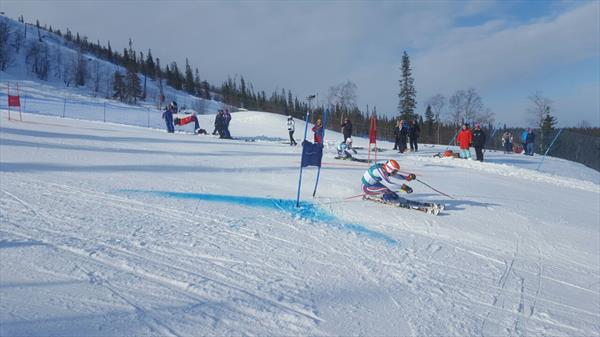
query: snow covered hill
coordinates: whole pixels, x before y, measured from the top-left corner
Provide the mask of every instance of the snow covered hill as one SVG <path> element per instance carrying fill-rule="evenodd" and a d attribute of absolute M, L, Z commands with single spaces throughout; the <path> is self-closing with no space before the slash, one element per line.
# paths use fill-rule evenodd
<path fill-rule="evenodd" d="M 78 59 L 78 47 L 61 36 L 37 28 L 33 25 L 16 21 L 0 15 L 0 22 L 8 27 L 9 31 L 6 51 L 10 60 L 5 71 L 0 71 L 0 81 L 1 95 L 7 95 L 6 84 L 12 82 L 12 94 L 16 93 L 15 84 L 18 80 L 21 86 L 21 94 L 26 103 L 29 98 L 31 103 L 49 103 L 43 99 L 49 96 L 68 105 L 82 102 L 100 104 L 119 105 L 123 108 L 127 106 L 104 98 L 113 96 L 113 87 L 114 73 L 119 70 L 123 75 L 127 71 L 122 67 L 88 53 L 83 53 L 82 57 L 86 69 L 85 84 L 81 86 L 75 86 L 75 70 Z M 180 107 L 192 108 L 201 113 L 214 113 L 224 106 L 222 102 L 202 99 L 182 91 L 177 90 L 165 84 L 163 78 L 163 92 L 166 102 L 177 101 Z M 139 108 L 150 109 L 156 109 L 159 103 L 160 92 L 158 81 L 146 78 L 146 99 L 140 102 Z M 33 70 L 36 59 L 40 63 L 47 63 L 47 79 L 40 80 Z M 0 107 L 6 106 L 6 99 L 3 97 Z M 143 86 L 144 78 L 143 74 L 138 74 Z M 37 109 L 38 112 L 47 113 L 47 109 Z"/>
<path fill-rule="evenodd" d="M 447 208 L 439 217 L 351 198 L 360 193 L 360 179 L 367 164 L 333 160 L 340 133 L 326 131 L 326 149 L 316 198 L 311 198 L 317 169 L 305 168 L 300 209 L 294 208 L 301 148 L 288 146 L 284 116 L 252 111 L 234 113 L 231 128 L 235 140 L 223 140 L 211 135 L 194 135 L 186 129 L 167 135 L 158 116 L 146 125 L 147 110 L 112 107 L 128 120 L 103 123 L 97 106 L 81 104 L 67 119 L 49 115 L 61 115 L 60 94 L 40 89 L 48 99 L 23 116 L 23 121 L 8 120 L 3 108 L 0 123 L 0 336 L 67 336 L 328 335 L 445 336 L 554 335 L 591 336 L 600 334 L 600 174 L 580 164 L 547 157 L 539 171 L 535 171 L 541 158 L 487 151 L 485 163 L 431 157 L 447 147 L 423 145 L 418 153 L 396 154 L 389 143 L 382 142 L 378 160 L 393 158 L 424 182 L 454 197 L 450 200 L 418 182 L 411 182 L 413 199 L 443 202 Z M 200 124 L 211 132 L 214 115 L 202 115 Z M 297 138 L 301 138 L 305 123 L 297 121 Z M 355 145 L 366 148 L 366 139 L 355 139 Z M 366 157 L 364 149 L 357 156 Z"/>

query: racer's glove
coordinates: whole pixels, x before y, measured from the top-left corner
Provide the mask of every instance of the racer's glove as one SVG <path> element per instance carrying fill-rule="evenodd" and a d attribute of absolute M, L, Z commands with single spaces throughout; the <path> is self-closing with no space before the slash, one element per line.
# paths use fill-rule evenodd
<path fill-rule="evenodd" d="M 404 183 L 401 187 L 401 190 L 406 193 L 409 194 L 413 192 L 412 188 L 405 184 Z"/>
<path fill-rule="evenodd" d="M 410 174 L 406 177 L 406 180 L 409 181 L 416 179 L 416 175 L 412 173 Z"/>

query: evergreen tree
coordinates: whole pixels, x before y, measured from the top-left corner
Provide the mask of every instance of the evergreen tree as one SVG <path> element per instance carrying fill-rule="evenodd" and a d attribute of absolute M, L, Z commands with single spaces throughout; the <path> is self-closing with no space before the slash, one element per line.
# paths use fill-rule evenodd
<path fill-rule="evenodd" d="M 110 41 L 108 41 L 107 54 L 107 59 L 109 62 L 113 62 L 113 52 L 111 46 Z"/>
<path fill-rule="evenodd" d="M 434 114 L 433 113 L 430 105 L 428 105 L 426 109 L 425 116 L 426 118 L 427 134 L 430 136 L 434 135 L 433 134 Z"/>
<path fill-rule="evenodd" d="M 398 106 L 398 110 L 402 118 L 406 120 L 411 120 L 416 118 L 416 114 L 414 112 L 416 108 L 416 90 L 414 86 L 414 80 L 411 73 L 410 62 L 408 54 L 404 51 L 402 59 L 401 74 L 400 87 L 400 91 L 399 95 L 400 101 Z"/>
<path fill-rule="evenodd" d="M 202 97 L 206 99 L 211 99 L 210 90 L 210 86 L 208 82 L 207 81 L 203 81 L 202 84 Z"/>
<path fill-rule="evenodd" d="M 202 84 L 200 79 L 199 72 L 198 68 L 195 68 L 194 79 L 193 83 L 194 85 L 194 95 L 203 98 L 202 88 Z"/>
<path fill-rule="evenodd" d="M 293 97 L 291 91 L 292 90 L 288 90 L 287 106 L 288 108 L 288 115 L 293 115 L 294 111 L 294 104 Z"/>
<path fill-rule="evenodd" d="M 85 85 L 85 81 L 87 77 L 87 63 L 82 51 L 81 48 L 78 51 L 77 57 L 77 61 L 75 67 L 75 82 L 77 86 L 81 86 Z"/>
<path fill-rule="evenodd" d="M 542 130 L 547 131 L 555 130 L 554 129 L 554 127 L 557 123 L 557 119 L 549 113 L 549 108 L 545 118 L 543 120 L 542 126 Z"/>
<path fill-rule="evenodd" d="M 124 101 L 126 97 L 125 82 L 123 76 L 119 71 L 115 71 L 114 75 L 113 86 L 113 98 L 115 98 L 121 101 Z"/>
<path fill-rule="evenodd" d="M 193 73 L 191 67 L 187 58 L 186 57 L 185 73 L 184 88 L 187 93 L 191 94 L 195 94 L 194 85 L 194 78 Z"/>
<path fill-rule="evenodd" d="M 148 76 L 153 79 L 155 78 L 155 65 L 151 52 L 151 51 L 149 48 L 145 63 L 145 66 L 147 73 Z"/>
<path fill-rule="evenodd" d="M 125 79 L 126 93 L 126 97 L 129 103 L 137 103 L 137 99 L 141 97 L 142 89 L 140 84 L 140 80 L 136 72 L 134 72 L 132 68 L 128 68 Z"/>

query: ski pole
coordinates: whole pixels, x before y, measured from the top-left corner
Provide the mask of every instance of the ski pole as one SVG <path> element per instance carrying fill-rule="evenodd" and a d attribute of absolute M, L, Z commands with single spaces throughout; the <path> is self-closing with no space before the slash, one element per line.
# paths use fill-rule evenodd
<path fill-rule="evenodd" d="M 424 182 L 418 179 L 414 179 L 421 183 L 433 190 L 440 194 L 445 196 L 451 199 L 455 199 L 455 198 L 436 189 Z"/>

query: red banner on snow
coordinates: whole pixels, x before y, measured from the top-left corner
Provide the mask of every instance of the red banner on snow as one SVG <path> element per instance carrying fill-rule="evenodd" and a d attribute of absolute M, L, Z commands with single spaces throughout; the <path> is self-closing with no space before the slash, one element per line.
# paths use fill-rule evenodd
<path fill-rule="evenodd" d="M 8 98 L 8 106 L 11 107 L 20 107 L 20 96 L 15 96 L 9 95 Z"/>
<path fill-rule="evenodd" d="M 369 141 L 369 144 L 376 144 L 376 119 L 374 115 L 372 115 L 370 119 Z"/>

